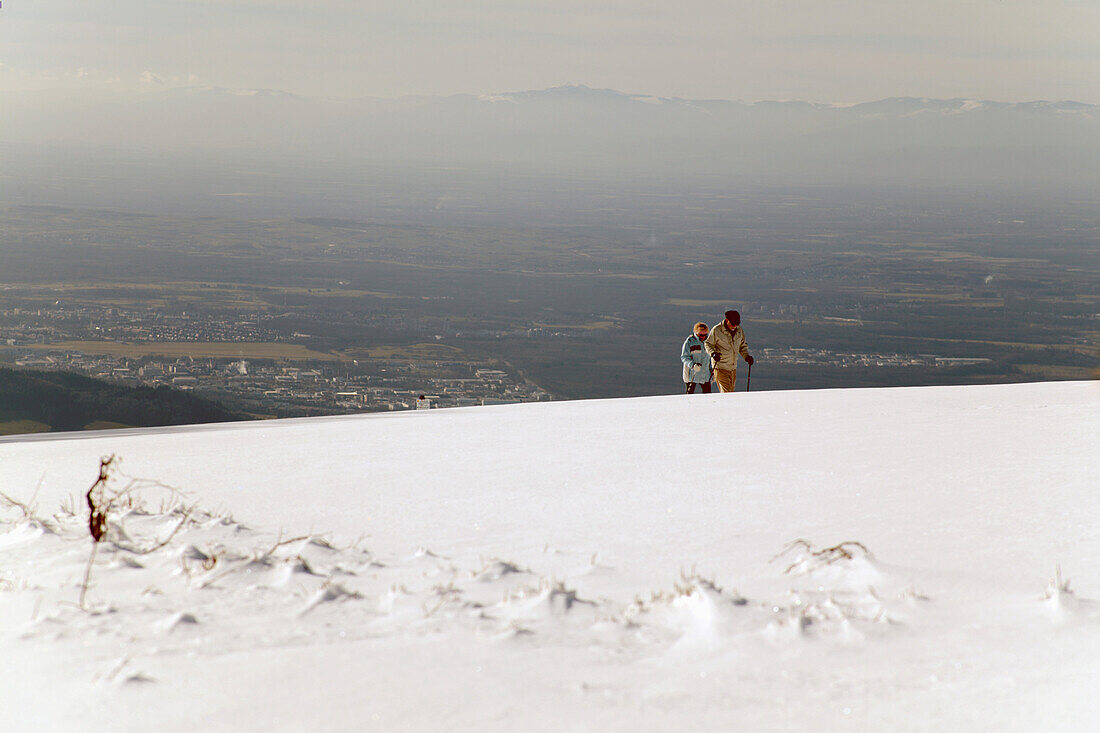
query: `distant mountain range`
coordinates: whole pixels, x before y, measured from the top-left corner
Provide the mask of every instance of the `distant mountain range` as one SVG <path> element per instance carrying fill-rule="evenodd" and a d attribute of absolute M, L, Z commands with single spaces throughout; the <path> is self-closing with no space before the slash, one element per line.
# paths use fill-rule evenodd
<path fill-rule="evenodd" d="M 904 117 L 922 113 L 957 114 L 996 110 L 1012 110 L 1036 113 L 1082 114 L 1100 118 L 1100 106 L 1073 101 L 1034 101 L 1015 103 L 957 98 L 949 99 L 894 97 L 858 104 L 828 104 L 794 100 L 749 102 L 715 99 L 690 99 L 625 93 L 611 89 L 599 89 L 580 84 L 498 94 L 410 95 L 394 98 L 369 97 L 347 98 L 308 97 L 272 89 L 232 89 L 221 87 L 183 87 L 131 96 L 163 102 L 176 99 L 279 100 L 287 102 L 334 105 L 360 108 L 370 107 L 378 111 L 400 111 L 415 108 L 467 108 L 485 105 L 511 105 L 515 107 L 543 105 L 580 105 L 593 109 L 659 107 L 720 115 L 735 110 L 798 110 L 835 111 L 852 118 Z"/>
<path fill-rule="evenodd" d="M 156 151 L 197 150 L 222 154 L 236 152 L 373 161 L 418 161 L 534 165 L 581 170 L 830 177 L 888 177 L 1010 180 L 1022 176 L 1068 182 L 1096 181 L 1100 164 L 1100 106 L 1070 101 L 995 102 L 986 100 L 897 97 L 859 104 L 837 105 L 791 101 L 746 102 L 655 97 L 576 85 L 501 94 L 339 99 L 305 97 L 278 91 L 192 87 L 140 94 L 0 95 L 7 114 L 0 142 Z"/>

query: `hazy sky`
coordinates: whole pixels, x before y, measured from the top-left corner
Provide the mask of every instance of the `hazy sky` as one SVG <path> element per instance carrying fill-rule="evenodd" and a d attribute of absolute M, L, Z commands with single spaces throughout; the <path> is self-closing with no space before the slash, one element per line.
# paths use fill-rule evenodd
<path fill-rule="evenodd" d="M 631 92 L 696 98 L 771 99 L 852 102 L 899 95 L 984 98 L 1001 100 L 1066 99 L 1100 103 L 1100 0 L 682 0 L 658 3 L 645 0 L 298 0 L 4 0 L 0 15 L 0 90 L 79 87 L 145 89 L 190 85 L 280 89 L 307 95 L 392 97 L 407 94 L 493 93 L 576 83 Z"/>

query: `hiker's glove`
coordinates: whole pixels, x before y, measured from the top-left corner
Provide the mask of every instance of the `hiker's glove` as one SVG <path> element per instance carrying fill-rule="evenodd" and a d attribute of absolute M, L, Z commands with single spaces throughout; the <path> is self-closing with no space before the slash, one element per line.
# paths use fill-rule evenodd
<path fill-rule="evenodd" d="M 717 363 L 721 360 L 721 353 L 717 351 L 714 351 L 711 356 L 714 362 Z"/>
<path fill-rule="evenodd" d="M 745 362 L 750 366 L 754 363 L 754 359 L 751 355 L 747 355 L 749 356 L 744 357 Z"/>

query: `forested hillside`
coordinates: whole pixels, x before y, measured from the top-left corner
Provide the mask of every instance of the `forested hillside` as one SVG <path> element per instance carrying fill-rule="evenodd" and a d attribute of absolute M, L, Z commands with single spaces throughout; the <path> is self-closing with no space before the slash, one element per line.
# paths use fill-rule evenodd
<path fill-rule="evenodd" d="M 210 400 L 167 387 L 130 387 L 63 372 L 20 371 L 0 368 L 0 434 L 29 432 L 81 430 L 86 428 L 131 426 L 140 427 L 231 421 L 244 418 Z"/>

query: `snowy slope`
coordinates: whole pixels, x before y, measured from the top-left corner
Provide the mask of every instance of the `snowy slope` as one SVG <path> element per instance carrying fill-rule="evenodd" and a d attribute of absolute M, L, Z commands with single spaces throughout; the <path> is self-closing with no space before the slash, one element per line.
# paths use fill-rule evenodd
<path fill-rule="evenodd" d="M 0 729 L 225 730 L 561 730 L 873 729 L 1090 730 L 1100 715 L 1100 382 L 1005 386 L 780 392 L 538 404 L 0 440 L 0 492 L 33 506 L 35 519 L 14 505 L 0 511 Z M 131 488 L 132 501 L 111 513 L 111 531 L 97 554 L 86 611 L 76 606 L 90 545 L 83 495 L 97 475 L 99 457 L 114 453 L 124 459 L 114 489 Z M 75 514 L 56 511 L 67 498 Z"/>

